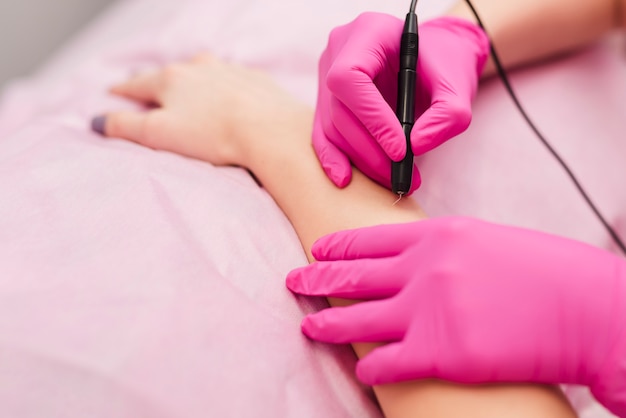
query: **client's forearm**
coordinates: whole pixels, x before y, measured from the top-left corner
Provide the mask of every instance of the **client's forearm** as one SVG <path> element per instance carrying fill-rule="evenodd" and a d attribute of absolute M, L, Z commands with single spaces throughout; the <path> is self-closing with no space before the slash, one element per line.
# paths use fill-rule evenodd
<path fill-rule="evenodd" d="M 473 3 L 492 37 L 493 42 L 505 65 L 511 67 L 527 64 L 581 47 L 597 39 L 615 27 L 626 25 L 624 5 L 625 0 L 582 0 L 578 1 L 562 0 L 519 0 L 513 1 L 491 0 L 472 0 Z M 449 12 L 449 14 L 471 20 L 475 20 L 465 0 L 460 0 Z M 485 68 L 485 75 L 493 74 L 494 69 L 491 60 Z"/>
<path fill-rule="evenodd" d="M 313 242 L 323 235 L 340 230 L 377 224 L 407 222 L 422 219 L 424 215 L 412 199 L 404 199 L 394 206 L 395 196 L 356 171 L 350 186 L 344 189 L 338 189 L 326 178 L 310 145 L 311 114 L 304 112 L 301 118 L 290 127 L 275 134 L 286 136 L 282 139 L 275 137 L 272 142 L 259 138 L 250 142 L 244 158 L 244 165 L 252 170 L 292 223 L 310 260 L 310 249 Z M 376 394 L 387 417 L 423 416 L 427 417 L 448 416 L 478 416 L 519 417 L 526 416 L 541 417 L 572 416 L 568 405 L 559 392 L 552 388 L 536 386 L 515 386 L 467 387 L 445 383 L 424 381 L 376 387 Z M 364 356 L 373 345 L 355 344 L 355 350 L 359 356 Z"/>
<path fill-rule="evenodd" d="M 314 241 L 323 235 L 340 230 L 378 224 L 407 222 L 425 218 L 416 203 L 410 199 L 404 199 L 394 206 L 395 198 L 389 191 L 368 180 L 357 171 L 350 186 L 344 189 L 339 189 L 330 182 L 322 170 L 310 144 L 312 116 L 307 110 L 289 132 L 284 132 L 291 137 L 286 141 L 273 141 L 272 144 L 281 143 L 274 148 L 268 147 L 268 141 L 252 141 L 246 157 L 246 165 L 258 178 L 290 220 L 293 225 L 310 260 L 310 248 Z"/>

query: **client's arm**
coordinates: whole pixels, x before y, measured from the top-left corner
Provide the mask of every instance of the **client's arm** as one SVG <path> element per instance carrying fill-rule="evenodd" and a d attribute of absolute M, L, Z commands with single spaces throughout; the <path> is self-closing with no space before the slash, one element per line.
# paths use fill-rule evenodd
<path fill-rule="evenodd" d="M 324 174 L 310 144 L 312 112 L 277 89 L 263 75 L 223 63 L 210 57 L 201 57 L 191 64 L 176 66 L 165 71 L 139 77 L 113 89 L 117 93 L 137 100 L 160 103 L 161 108 L 147 113 L 117 113 L 108 115 L 104 128 L 108 136 L 118 136 L 158 149 L 165 149 L 220 165 L 240 165 L 252 171 L 291 221 L 310 260 L 310 249 L 313 242 L 322 235 L 339 230 L 377 224 L 414 221 L 425 217 L 414 201 L 406 199 L 393 206 L 394 195 L 357 172 L 348 188 L 338 190 Z M 469 387 L 433 381 L 421 381 L 374 388 L 381 406 L 388 417 L 437 416 L 551 417 L 574 416 L 572 411 L 560 392 L 555 388 L 531 385 L 508 385 Z M 372 347 L 364 344 L 355 346 L 358 355 L 363 357 Z"/>
<path fill-rule="evenodd" d="M 505 65 L 510 67 L 522 65 L 574 50 L 597 39 L 613 28 L 626 27 L 626 0 L 519 0 L 513 1 L 491 0 L 471 0 L 492 37 L 493 42 Z M 449 12 L 448 14 L 476 21 L 465 0 L 460 0 Z M 493 74 L 494 68 L 490 61 L 485 69 L 485 75 Z"/>

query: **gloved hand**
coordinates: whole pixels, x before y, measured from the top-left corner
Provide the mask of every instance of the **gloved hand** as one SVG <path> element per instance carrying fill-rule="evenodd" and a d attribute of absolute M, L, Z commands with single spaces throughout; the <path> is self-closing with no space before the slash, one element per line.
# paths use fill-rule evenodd
<path fill-rule="evenodd" d="M 328 45 L 319 62 L 319 87 L 313 132 L 313 146 L 328 177 L 339 187 L 345 187 L 351 180 L 351 162 L 366 175 L 383 186 L 390 188 L 391 159 L 401 161 L 406 153 L 406 141 L 400 124 L 395 114 L 400 41 L 404 21 L 389 15 L 374 13 L 364 13 L 348 24 L 334 29 L 330 35 Z M 471 102 L 476 92 L 478 81 L 489 52 L 489 41 L 482 30 L 468 21 L 450 16 L 429 21 L 419 26 L 419 52 L 416 87 L 416 121 L 411 134 L 412 149 L 415 155 L 421 155 L 462 132 L 468 127 L 471 119 Z M 411 192 L 419 187 L 421 180 L 416 167 Z"/>
<path fill-rule="evenodd" d="M 468 218 L 441 218 L 406 224 L 386 225 L 336 233 L 319 239 L 311 249 L 318 262 L 290 273 L 286 283 L 293 292 L 308 295 L 328 296 L 369 301 L 343 308 L 331 308 L 305 318 L 302 325 L 303 332 L 312 339 L 333 343 L 366 342 L 390 342 L 359 361 L 356 374 L 364 383 L 373 385 L 419 378 L 438 378 L 465 383 L 492 382 L 524 382 L 587 384 L 600 402 L 620 416 L 626 416 L 626 262 L 617 256 L 579 242 L 530 230 L 493 224 Z"/>

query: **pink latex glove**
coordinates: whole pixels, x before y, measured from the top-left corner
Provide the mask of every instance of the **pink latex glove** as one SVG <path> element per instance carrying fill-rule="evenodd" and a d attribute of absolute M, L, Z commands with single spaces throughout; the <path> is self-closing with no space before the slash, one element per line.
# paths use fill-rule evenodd
<path fill-rule="evenodd" d="M 406 153 L 406 141 L 400 124 L 395 114 L 400 40 L 404 22 L 394 16 L 376 13 L 364 13 L 348 24 L 334 29 L 330 35 L 328 45 L 321 57 L 319 65 L 319 89 L 313 131 L 313 146 L 328 177 L 339 187 L 345 187 L 351 180 L 351 162 L 368 177 L 390 189 L 391 160 L 401 161 Z M 471 119 L 471 102 L 475 95 L 479 78 L 489 53 L 489 41 L 482 30 L 470 22 L 459 18 L 445 17 L 429 21 L 419 26 L 419 52 L 416 87 L 416 121 L 411 134 L 412 149 L 415 155 L 421 155 L 462 132 L 468 127 Z M 421 180 L 416 166 L 411 192 L 418 188 Z"/>
<path fill-rule="evenodd" d="M 359 361 L 356 374 L 364 383 L 373 385 L 419 378 L 438 378 L 465 383 L 494 382 L 525 382 L 586 384 L 599 401 L 619 416 L 626 416 L 626 261 L 616 256 L 580 242 L 525 229 L 503 226 L 466 218 L 440 218 L 407 224 L 387 225 L 342 232 L 326 236 L 315 243 L 312 252 L 318 262 L 290 273 L 286 283 L 292 291 L 307 295 L 329 296 L 370 301 L 343 308 L 331 308 L 305 318 L 302 325 L 303 332 L 312 339 L 333 343 L 366 342 L 390 342 Z"/>

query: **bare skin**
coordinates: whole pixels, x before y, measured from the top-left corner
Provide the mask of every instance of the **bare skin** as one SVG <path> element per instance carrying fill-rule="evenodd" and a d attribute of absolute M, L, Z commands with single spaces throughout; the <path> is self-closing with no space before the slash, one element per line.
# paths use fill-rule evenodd
<path fill-rule="evenodd" d="M 178 64 L 156 72 L 139 76 L 113 88 L 112 92 L 136 101 L 155 103 L 160 107 L 145 113 L 127 112 L 109 114 L 105 127 L 106 135 L 130 140 L 155 149 L 167 150 L 218 165 L 236 165 L 250 169 L 288 217 L 297 233 L 311 262 L 310 249 L 314 241 L 324 235 L 339 230 L 379 224 L 417 221 L 425 216 L 413 200 L 405 199 L 393 207 L 395 196 L 356 171 L 348 188 L 338 190 L 325 176 L 310 145 L 312 110 L 298 103 L 275 86 L 265 75 L 234 65 L 226 64 L 211 56 L 203 55 L 188 63 Z M 449 416 L 512 417 L 571 417 L 575 414 L 559 390 L 552 387 L 535 385 L 490 385 L 470 387 L 435 381 L 421 381 L 377 387 L 375 392 L 386 417 L 445 417 Z M 356 343 L 354 347 L 359 356 L 365 355 L 375 346 Z M 234 115 L 232 109 L 240 109 Z M 331 301 L 336 304 L 346 301 Z"/>
<path fill-rule="evenodd" d="M 576 50 L 593 42 L 612 30 L 626 28 L 626 0 L 548 0 L 503 1 L 499 0 L 472 0 L 505 66 L 510 68 L 529 64 Z M 447 14 L 475 21 L 474 17 L 464 0 L 460 0 Z M 488 76 L 493 74 L 495 70 L 491 60 L 485 68 L 484 75 Z"/>

